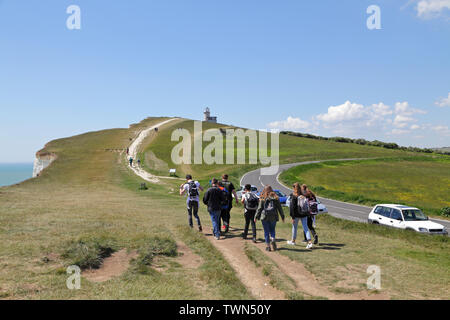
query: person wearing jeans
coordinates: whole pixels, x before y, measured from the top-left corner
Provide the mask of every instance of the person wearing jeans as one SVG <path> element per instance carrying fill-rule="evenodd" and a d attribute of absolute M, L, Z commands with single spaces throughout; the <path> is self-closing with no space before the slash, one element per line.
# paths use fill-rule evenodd
<path fill-rule="evenodd" d="M 211 218 L 213 229 L 213 234 L 216 239 L 220 239 L 220 223 L 221 211 L 219 210 L 217 211 L 209 211 L 210 216 Z"/>
<path fill-rule="evenodd" d="M 277 221 L 262 221 L 262 223 L 264 231 L 265 240 L 266 244 L 269 244 L 271 241 L 271 239 L 275 239 L 276 233 L 275 233 Z"/>
<path fill-rule="evenodd" d="M 222 204 L 226 198 L 223 193 L 218 187 L 218 180 L 214 178 L 211 182 L 212 187 L 208 189 L 205 193 L 203 197 L 203 203 L 208 206 L 208 211 L 210 214 L 211 219 L 213 228 L 213 233 L 214 237 L 218 240 L 220 239 L 220 217 Z"/>
<path fill-rule="evenodd" d="M 271 244 L 274 251 L 277 250 L 276 241 L 276 235 L 275 231 L 276 225 L 280 215 L 283 222 L 285 218 L 284 213 L 282 209 L 281 204 L 277 195 L 273 190 L 272 187 L 267 185 L 261 193 L 259 205 L 257 211 L 255 218 L 255 223 L 259 218 L 262 222 L 264 230 L 266 247 L 266 251 L 271 251 Z"/>
<path fill-rule="evenodd" d="M 307 249 L 311 249 L 312 245 L 310 232 L 308 227 L 308 223 L 309 207 L 308 202 L 305 196 L 306 192 L 301 187 L 299 183 L 295 183 L 293 186 L 293 194 L 291 195 L 290 210 L 290 215 L 292 219 L 292 240 L 287 242 L 288 245 L 295 245 L 296 240 L 297 236 L 298 226 L 299 221 L 301 221 L 305 237 L 308 243 L 307 245 Z"/>

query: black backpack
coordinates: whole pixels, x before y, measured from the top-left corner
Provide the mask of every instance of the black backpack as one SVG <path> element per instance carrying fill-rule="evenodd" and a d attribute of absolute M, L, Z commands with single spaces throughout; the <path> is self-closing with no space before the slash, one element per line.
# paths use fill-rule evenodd
<path fill-rule="evenodd" d="M 254 194 L 249 192 L 248 197 L 245 202 L 245 208 L 248 210 L 256 210 L 258 209 L 259 201 L 258 197 Z"/>
<path fill-rule="evenodd" d="M 294 218 L 299 217 L 298 198 L 298 197 L 292 194 L 291 196 L 290 205 L 289 210 L 290 208 L 290 216 Z"/>
<path fill-rule="evenodd" d="M 229 208 L 228 191 L 225 187 L 222 187 L 222 190 L 220 187 L 219 189 L 222 193 L 223 195 L 223 199 L 221 204 L 221 208 L 223 209 L 227 209 Z"/>
<path fill-rule="evenodd" d="M 275 200 L 273 199 L 266 199 L 265 203 L 264 204 L 264 213 L 265 217 L 261 220 L 267 220 L 272 218 L 272 219 L 276 218 L 278 213 L 275 204 Z"/>
<path fill-rule="evenodd" d="M 194 181 L 190 181 L 189 183 L 188 181 L 188 193 L 190 197 L 197 197 L 199 194 L 197 186 L 195 182 Z"/>
<path fill-rule="evenodd" d="M 222 181 L 222 184 L 224 188 L 227 188 L 225 189 L 229 192 L 227 193 L 231 193 L 230 186 L 231 186 L 231 182 L 229 181 Z"/>

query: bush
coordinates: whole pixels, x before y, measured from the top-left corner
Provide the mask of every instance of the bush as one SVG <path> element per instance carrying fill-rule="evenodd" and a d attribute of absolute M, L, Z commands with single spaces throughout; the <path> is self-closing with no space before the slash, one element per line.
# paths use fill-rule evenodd
<path fill-rule="evenodd" d="M 440 213 L 441 215 L 446 217 L 450 217 L 450 207 L 445 207 L 441 209 Z"/>
<path fill-rule="evenodd" d="M 100 267 L 103 262 L 103 259 L 110 256 L 114 252 L 118 250 L 117 245 L 113 239 L 103 238 L 83 238 L 69 243 L 67 248 L 62 255 L 62 258 L 69 259 L 71 265 L 76 265 L 82 269 L 94 268 L 95 269 Z"/>
<path fill-rule="evenodd" d="M 149 239 L 146 243 L 139 251 L 139 256 L 136 263 L 140 266 L 150 266 L 155 256 L 161 255 L 166 256 L 173 257 L 177 256 L 177 246 L 174 240 L 167 238 L 155 237 Z"/>

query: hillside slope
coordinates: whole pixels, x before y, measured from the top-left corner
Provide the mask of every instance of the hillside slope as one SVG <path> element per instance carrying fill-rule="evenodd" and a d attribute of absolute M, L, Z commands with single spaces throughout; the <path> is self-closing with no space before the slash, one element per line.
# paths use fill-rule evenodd
<path fill-rule="evenodd" d="M 449 298 L 449 247 L 447 239 L 385 230 L 349 222 L 339 221 L 327 216 L 321 217 L 318 222 L 321 244 L 313 251 L 287 247 L 284 240 L 279 243 L 280 251 L 270 256 L 261 254 L 260 245 L 240 241 L 238 237 L 243 227 L 242 206 L 237 206 L 232 212 L 232 232 L 219 246 L 210 241 L 209 230 L 211 224 L 205 207 L 201 205 L 200 216 L 205 228 L 205 236 L 187 227 L 185 200 L 178 195 L 179 180 L 162 179 L 158 184 L 147 183 L 148 190 L 139 190 L 142 181 L 127 166 L 125 150 L 142 130 L 168 118 L 150 118 L 127 129 L 114 129 L 95 132 L 49 142 L 42 151 L 56 154 L 57 158 L 39 177 L 14 186 L 0 189 L 0 298 L 57 299 L 242 299 L 259 298 L 258 290 L 248 283 L 266 283 L 289 299 L 342 298 L 367 298 L 375 294 L 365 289 L 366 269 L 369 264 L 378 264 L 383 270 L 383 286 L 379 298 Z M 292 136 L 292 140 L 281 138 L 282 161 L 321 157 L 366 156 L 373 153 L 397 154 L 387 149 L 357 148 L 355 153 L 336 144 L 313 145 Z M 66 267 L 73 264 L 84 266 L 102 266 L 102 260 L 115 251 L 120 256 L 133 257 L 125 271 L 104 282 L 94 282 L 83 272 L 80 290 L 69 290 L 66 286 Z M 144 142 L 145 152 L 152 151 L 161 162 L 170 158 L 170 151 L 175 142 L 169 140 L 174 127 L 191 125 L 186 119 L 166 126 Z M 236 166 L 223 167 L 218 166 L 178 167 L 179 174 L 192 170 L 206 182 L 212 174 L 217 175 L 227 170 L 236 178 L 250 166 Z M 283 267 L 285 255 L 291 258 L 309 284 L 305 287 Z M 280 223 L 277 230 L 279 239 L 285 240 L 290 237 L 290 223 Z M 254 278 L 246 279 L 240 270 L 243 264 Z M 421 274 L 427 274 L 427 282 L 419 281 Z M 258 237 L 261 242 L 262 232 L 259 228 Z M 185 255 L 176 257 L 176 251 Z"/>

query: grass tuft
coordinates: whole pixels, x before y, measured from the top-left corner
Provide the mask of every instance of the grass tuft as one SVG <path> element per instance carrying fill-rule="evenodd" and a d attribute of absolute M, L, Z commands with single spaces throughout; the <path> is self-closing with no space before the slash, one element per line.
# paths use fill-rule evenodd
<path fill-rule="evenodd" d="M 96 269 L 100 267 L 104 258 L 109 257 L 113 253 L 119 249 L 115 240 L 110 238 L 91 238 L 81 238 L 75 241 L 71 241 L 68 245 L 67 249 L 63 252 L 62 257 L 69 260 L 69 265 L 76 265 L 82 269 L 90 269 L 88 268 Z"/>
<path fill-rule="evenodd" d="M 173 239 L 167 238 L 158 237 L 154 237 L 148 239 L 144 245 L 138 250 L 139 254 L 138 258 L 136 259 L 136 263 L 138 267 L 138 270 L 142 271 L 146 270 L 145 266 L 150 266 L 156 256 L 162 256 L 173 257 L 177 256 L 177 247 L 176 243 Z"/>

